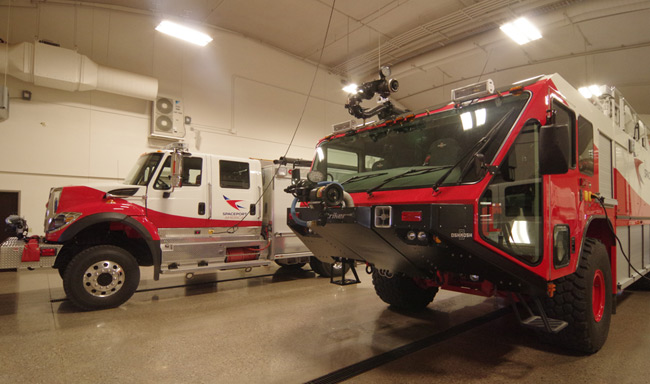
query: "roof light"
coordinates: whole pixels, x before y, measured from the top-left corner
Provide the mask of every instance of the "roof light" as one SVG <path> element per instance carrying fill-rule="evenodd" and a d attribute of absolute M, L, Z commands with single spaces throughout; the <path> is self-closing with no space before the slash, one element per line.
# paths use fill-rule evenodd
<path fill-rule="evenodd" d="M 490 95 L 494 93 L 495 89 L 494 82 L 490 79 L 489 79 L 482 82 L 468 85 L 467 86 L 455 89 L 452 90 L 452 99 L 455 103 L 459 103 L 464 101 L 476 99 Z"/>
<path fill-rule="evenodd" d="M 172 22 L 167 20 L 163 20 L 155 29 L 158 31 L 166 34 L 183 40 L 197 45 L 204 46 L 213 40 L 211 37 L 206 34 L 182 25 L 178 24 Z"/>
<path fill-rule="evenodd" d="M 513 40 L 520 45 L 522 45 L 534 40 L 541 38 L 542 36 L 539 30 L 529 21 L 525 18 L 522 17 L 512 22 L 507 23 L 501 26 L 500 29 Z"/>

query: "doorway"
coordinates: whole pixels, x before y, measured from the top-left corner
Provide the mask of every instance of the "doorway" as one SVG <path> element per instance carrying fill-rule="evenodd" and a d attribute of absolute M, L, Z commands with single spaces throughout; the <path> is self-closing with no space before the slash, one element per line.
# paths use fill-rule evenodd
<path fill-rule="evenodd" d="M 10 215 L 15 215 L 19 214 L 19 192 L 0 191 L 0 243 L 4 242 L 8 238 L 16 235 L 8 232 L 7 231 L 7 226 L 4 220 Z"/>

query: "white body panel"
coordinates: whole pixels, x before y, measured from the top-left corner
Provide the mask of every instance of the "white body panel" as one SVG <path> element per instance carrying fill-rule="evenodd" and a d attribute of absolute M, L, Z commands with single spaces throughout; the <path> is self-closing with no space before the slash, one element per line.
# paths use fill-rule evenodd
<path fill-rule="evenodd" d="M 648 140 L 650 133 L 621 95 L 615 91 L 608 97 L 603 98 L 598 101 L 599 108 L 593 104 L 558 75 L 552 75 L 552 80 L 568 102 L 569 106 L 579 115 L 583 116 L 593 124 L 596 150 L 595 156 L 598 160 L 598 191 L 606 198 L 605 205 L 615 206 L 616 217 L 609 217 L 615 223 L 617 235 L 622 245 L 616 245 L 616 255 L 613 267 L 616 271 L 615 276 L 619 289 L 623 289 L 650 272 L 650 147 Z"/>

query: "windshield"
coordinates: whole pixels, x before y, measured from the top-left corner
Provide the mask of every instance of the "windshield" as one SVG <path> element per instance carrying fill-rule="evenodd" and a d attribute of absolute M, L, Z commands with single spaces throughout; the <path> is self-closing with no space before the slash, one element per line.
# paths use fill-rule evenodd
<path fill-rule="evenodd" d="M 164 153 L 152 153 L 140 156 L 125 179 L 123 184 L 130 185 L 148 185 Z"/>
<path fill-rule="evenodd" d="M 345 136 L 322 142 L 317 151 L 314 168 L 326 174 L 328 179 L 343 183 L 347 192 L 355 192 L 405 188 L 431 187 L 443 175 L 448 172 L 441 185 L 476 182 L 483 174 L 474 170 L 475 165 L 473 152 L 479 151 L 484 154 L 486 163 L 491 163 L 506 136 L 529 98 L 529 92 L 518 95 L 509 95 L 433 114 L 407 122 L 359 132 L 351 131 Z"/>

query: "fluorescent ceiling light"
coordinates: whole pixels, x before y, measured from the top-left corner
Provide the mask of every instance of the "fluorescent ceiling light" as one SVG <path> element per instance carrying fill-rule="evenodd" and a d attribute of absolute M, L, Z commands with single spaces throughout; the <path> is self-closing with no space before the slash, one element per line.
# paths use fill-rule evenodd
<path fill-rule="evenodd" d="M 594 96 L 598 97 L 602 95 L 601 87 L 597 85 L 591 85 L 590 87 L 589 85 L 589 90 Z"/>
<path fill-rule="evenodd" d="M 507 35 L 516 42 L 521 45 L 525 44 L 531 41 L 536 40 L 542 37 L 540 32 L 531 22 L 526 19 L 522 17 L 512 22 L 506 23 L 499 28 Z"/>
<path fill-rule="evenodd" d="M 183 40 L 197 45 L 204 46 L 213 40 L 210 36 L 196 30 L 172 22 L 167 20 L 163 20 L 155 29 L 158 31 L 166 34 Z"/>
<path fill-rule="evenodd" d="M 357 84 L 353 83 L 350 83 L 341 89 L 347 93 L 356 94 L 358 90 L 358 88 Z"/>
<path fill-rule="evenodd" d="M 589 90 L 588 87 L 581 87 L 577 90 L 581 93 L 581 95 L 586 98 L 591 98 L 592 94 Z"/>
<path fill-rule="evenodd" d="M 583 87 L 579 88 L 578 90 L 585 98 L 598 97 L 602 95 L 603 93 L 603 89 L 604 87 L 600 85 L 589 85 L 591 86 Z"/>

